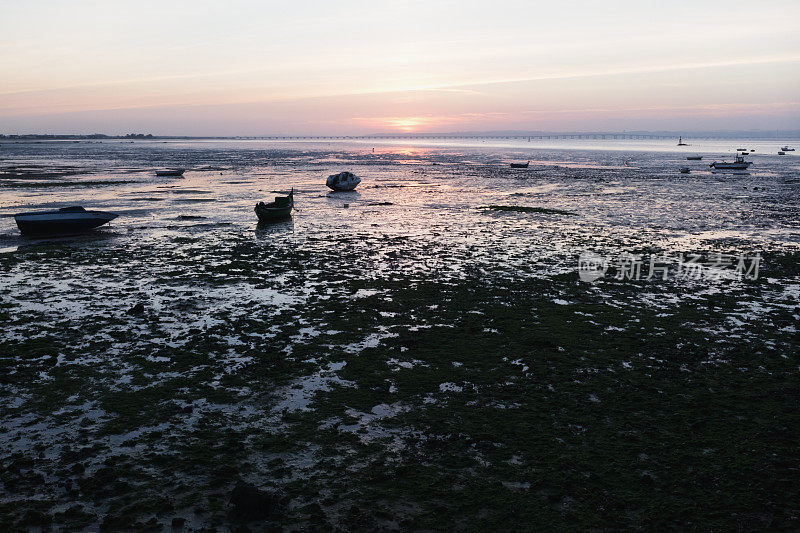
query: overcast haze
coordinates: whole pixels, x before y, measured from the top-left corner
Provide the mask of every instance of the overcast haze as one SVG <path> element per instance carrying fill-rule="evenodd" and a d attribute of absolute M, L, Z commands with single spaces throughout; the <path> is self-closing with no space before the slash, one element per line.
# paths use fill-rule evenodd
<path fill-rule="evenodd" d="M 132 131 L 168 135 L 352 134 L 356 133 L 478 130 L 767 129 L 800 128 L 800 2 L 676 1 L 660 3 L 624 1 L 520 2 L 459 1 L 380 2 L 90 2 L 0 1 L 0 133 L 126 133 Z"/>

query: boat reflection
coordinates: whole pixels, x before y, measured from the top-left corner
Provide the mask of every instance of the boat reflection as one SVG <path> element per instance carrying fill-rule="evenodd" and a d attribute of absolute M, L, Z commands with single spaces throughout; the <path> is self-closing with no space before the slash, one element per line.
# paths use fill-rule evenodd
<path fill-rule="evenodd" d="M 294 233 L 294 219 L 287 219 L 285 220 L 270 222 L 259 222 L 256 227 L 255 231 L 256 237 L 260 239 L 267 238 L 280 234 L 289 233 Z"/>

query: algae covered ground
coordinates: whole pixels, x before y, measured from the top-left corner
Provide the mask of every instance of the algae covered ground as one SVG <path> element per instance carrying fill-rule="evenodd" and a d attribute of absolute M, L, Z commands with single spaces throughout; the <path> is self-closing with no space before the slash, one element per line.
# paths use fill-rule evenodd
<path fill-rule="evenodd" d="M 197 170 L 180 183 L 143 178 L 142 161 L 162 152 L 118 146 L 105 158 L 125 161 L 126 169 L 87 171 L 88 182 L 134 176 L 134 183 L 97 187 L 96 202 L 128 213 L 117 226 L 77 239 L 23 240 L 4 224 L 0 268 L 0 525 L 3 530 L 376 530 L 797 529 L 800 525 L 800 387 L 798 353 L 800 254 L 795 243 L 798 212 L 791 164 L 771 174 L 715 178 L 712 185 L 670 177 L 671 156 L 644 156 L 636 169 L 582 167 L 607 155 L 553 152 L 529 175 L 497 169 L 498 152 L 438 150 L 409 153 L 392 148 L 376 156 L 358 149 L 265 151 L 252 166 L 240 166 L 241 148 L 208 156 L 223 160 L 223 169 Z M 578 278 L 578 254 L 587 248 L 603 253 L 761 253 L 759 279 L 740 279 L 732 275 L 694 279 L 616 279 L 613 272 L 591 284 Z M 294 185 L 298 210 L 293 221 L 258 228 L 249 200 Z M 315 185 L 327 170 L 296 163 L 311 152 L 334 170 L 347 160 L 364 180 L 360 194 L 334 195 Z M 78 157 L 37 147 L 19 155 L 18 166 L 41 158 L 89 165 Z M 4 207 L 32 204 L 32 188 L 9 186 Z M 137 198 L 163 198 L 144 209 Z M 641 212 L 645 202 L 667 218 Z M 471 183 L 476 194 L 463 198 L 464 183 Z M 177 149 L 168 157 L 189 157 L 185 149 Z M 564 171 L 565 157 L 581 163 Z M 710 201 L 712 190 L 728 202 Z"/>

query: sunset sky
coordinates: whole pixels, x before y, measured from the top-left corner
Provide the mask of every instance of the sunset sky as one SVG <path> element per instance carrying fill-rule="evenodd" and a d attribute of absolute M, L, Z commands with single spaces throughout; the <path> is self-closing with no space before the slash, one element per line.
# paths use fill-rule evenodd
<path fill-rule="evenodd" d="M 0 1 L 0 133 L 125 133 L 134 131 L 168 135 L 348 134 L 378 132 L 427 132 L 481 130 L 538 130 L 583 131 L 640 129 L 800 129 L 800 1 L 568 1 L 423 1 L 383 2 L 346 0 L 333 2 L 183 1 Z"/>

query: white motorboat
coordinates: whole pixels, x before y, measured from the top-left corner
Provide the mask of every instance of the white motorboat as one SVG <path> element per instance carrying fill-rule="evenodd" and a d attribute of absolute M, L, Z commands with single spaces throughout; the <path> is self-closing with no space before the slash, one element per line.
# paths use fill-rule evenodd
<path fill-rule="evenodd" d="M 788 145 L 783 147 L 780 150 L 784 152 L 792 152 L 796 150 L 793 148 L 789 148 Z"/>
<path fill-rule="evenodd" d="M 331 175 L 327 178 L 326 185 L 334 191 L 352 191 L 362 180 L 350 172 L 342 172 L 340 173 Z"/>
<path fill-rule="evenodd" d="M 88 211 L 80 206 L 74 206 L 51 211 L 29 212 L 17 214 L 14 218 L 21 233 L 28 235 L 58 235 L 82 233 L 91 230 L 109 222 L 119 216 L 115 213 L 96 211 Z"/>
<path fill-rule="evenodd" d="M 742 155 L 737 154 L 735 158 L 734 162 L 728 162 L 724 161 L 720 162 L 714 162 L 709 165 L 711 167 L 719 170 L 723 169 L 744 170 L 748 169 L 752 162 L 746 161 Z"/>

